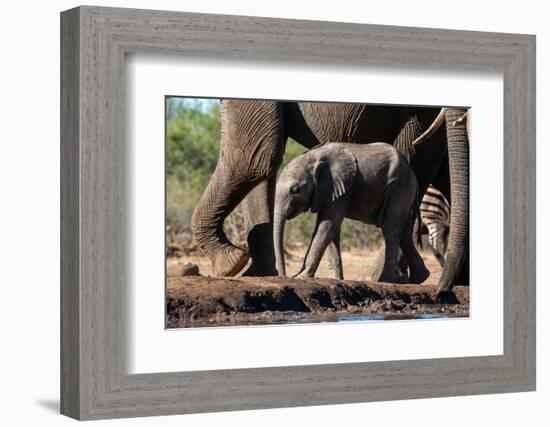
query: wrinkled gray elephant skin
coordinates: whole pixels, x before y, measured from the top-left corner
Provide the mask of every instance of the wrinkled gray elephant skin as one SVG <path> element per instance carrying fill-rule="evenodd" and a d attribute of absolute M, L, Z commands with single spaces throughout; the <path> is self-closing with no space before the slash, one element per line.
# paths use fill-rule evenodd
<path fill-rule="evenodd" d="M 222 130 L 220 153 L 216 169 L 207 188 L 194 212 L 192 226 L 196 242 L 210 258 L 215 276 L 232 276 L 242 270 L 251 257 L 252 261 L 245 275 L 276 275 L 273 242 L 273 218 L 276 173 L 282 161 L 286 140 L 291 138 L 308 148 L 334 141 L 367 144 L 380 141 L 392 144 L 405 156 L 414 170 L 419 186 L 419 196 L 422 197 L 429 184 L 434 183 L 445 195 L 452 205 L 452 220 L 447 260 L 439 287 L 441 291 L 450 290 L 456 282 L 468 256 L 468 215 L 469 173 L 468 166 L 469 146 L 465 123 L 460 121 L 467 110 L 460 108 L 437 108 L 370 105 L 366 104 L 307 102 L 286 102 L 251 100 L 222 100 L 221 123 Z M 249 227 L 247 251 L 232 244 L 223 231 L 224 220 L 241 201 Z M 384 257 L 380 256 L 379 266 L 383 264 Z"/>
<path fill-rule="evenodd" d="M 283 242 L 285 221 L 309 209 L 318 214 L 315 229 L 301 269 L 297 276 L 304 277 L 313 277 L 325 250 L 329 247 L 329 267 L 332 277 L 342 279 L 343 275 L 339 244 L 339 231 L 344 217 L 380 227 L 385 241 L 384 265 L 380 276 L 373 279 L 381 282 L 404 283 L 421 283 L 430 275 L 412 241 L 412 227 L 418 215 L 418 186 L 414 172 L 403 156 L 393 146 L 383 143 L 376 143 L 365 145 L 337 143 L 329 143 L 309 151 L 293 159 L 282 172 L 277 183 L 274 224 L 274 246 L 277 270 L 280 275 L 285 275 L 284 248 Z M 398 251 L 401 247 L 409 266 L 410 277 L 404 277 L 398 265 Z"/>

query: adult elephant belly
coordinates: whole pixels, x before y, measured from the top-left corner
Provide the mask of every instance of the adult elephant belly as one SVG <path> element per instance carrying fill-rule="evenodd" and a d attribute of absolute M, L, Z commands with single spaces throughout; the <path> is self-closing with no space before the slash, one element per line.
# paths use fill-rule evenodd
<path fill-rule="evenodd" d="M 393 106 L 379 106 L 364 104 L 340 103 L 302 102 L 300 103 L 284 103 L 285 136 L 292 138 L 301 144 L 309 148 L 329 142 L 347 142 L 363 144 L 382 142 L 394 145 L 410 164 L 416 175 L 419 187 L 419 195 L 423 195 L 429 185 L 443 172 L 441 187 L 446 190 L 449 184 L 446 133 L 443 127 L 437 130 L 434 134 L 419 145 L 414 146 L 413 141 L 421 135 L 433 122 L 441 110 L 437 108 Z M 446 169 L 441 172 L 441 165 L 447 165 Z"/>
<path fill-rule="evenodd" d="M 287 114 L 285 118 L 286 134 L 307 147 L 311 147 L 329 142 L 345 142 L 360 143 L 383 142 L 392 143 L 396 136 L 396 132 L 398 117 L 395 117 L 397 112 L 391 107 L 385 107 L 371 106 L 366 104 L 342 103 L 303 102 L 286 106 Z"/>
<path fill-rule="evenodd" d="M 344 142 L 364 144 L 383 142 L 394 145 L 411 164 L 418 178 L 421 190 L 423 186 L 420 182 L 426 180 L 426 188 L 434 177 L 447 150 L 446 139 L 444 129 L 439 129 L 430 137 L 417 146 L 413 146 L 413 141 L 421 135 L 433 122 L 440 112 L 440 108 L 396 106 L 382 106 L 352 103 L 300 102 L 302 103 L 284 103 L 284 112 L 285 134 L 308 148 L 329 142 Z"/>

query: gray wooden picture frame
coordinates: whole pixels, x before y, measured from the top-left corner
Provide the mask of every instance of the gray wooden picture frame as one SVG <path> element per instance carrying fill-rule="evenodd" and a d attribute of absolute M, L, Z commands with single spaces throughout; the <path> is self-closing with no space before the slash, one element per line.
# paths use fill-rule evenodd
<path fill-rule="evenodd" d="M 79 419 L 94 419 L 220 411 L 527 391 L 535 390 L 535 36 L 461 31 L 172 12 L 94 7 L 83 6 L 61 13 L 61 413 Z M 126 370 L 125 284 L 127 275 L 125 214 L 126 164 L 124 129 L 124 62 L 126 53 L 172 54 L 196 57 L 234 58 L 353 65 L 373 64 L 400 67 L 432 67 L 436 69 L 502 71 L 504 78 L 504 318 L 503 355 L 493 356 L 301 366 L 127 375 Z"/>

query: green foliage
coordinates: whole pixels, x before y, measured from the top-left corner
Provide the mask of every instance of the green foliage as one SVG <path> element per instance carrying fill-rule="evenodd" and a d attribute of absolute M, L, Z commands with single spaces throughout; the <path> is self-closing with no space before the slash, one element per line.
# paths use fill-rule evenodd
<path fill-rule="evenodd" d="M 219 101 L 202 99 L 166 98 L 166 183 L 167 189 L 166 214 L 168 241 L 186 246 L 192 245 L 191 219 L 193 212 L 215 169 L 219 153 L 221 126 Z M 365 246 L 379 241 L 379 232 L 373 227 L 367 235 L 367 225 L 353 221 L 345 220 L 342 226 L 341 241 L 343 248 Z M 286 242 L 299 246 L 308 244 L 315 224 L 316 216 L 309 212 L 287 222 L 286 230 Z M 239 206 L 226 220 L 224 229 L 234 243 L 244 245 L 246 240 L 246 233 L 242 210 Z M 293 158 L 305 152 L 306 148 L 289 138 L 280 170 Z"/>
<path fill-rule="evenodd" d="M 202 102 L 178 98 L 167 98 L 166 148 L 167 202 L 166 210 L 167 228 L 169 240 L 176 240 L 185 245 L 191 244 L 192 238 L 190 226 L 192 214 L 216 167 L 220 142 L 220 106 L 218 101 Z"/>
<path fill-rule="evenodd" d="M 197 188 L 205 188 L 215 168 L 218 156 L 220 140 L 220 109 L 219 102 L 212 102 L 204 112 L 199 103 L 188 105 L 181 103 L 176 107 L 173 118 L 168 121 L 166 134 L 167 140 L 166 167 L 167 175 L 176 177 L 179 182 L 190 181 Z M 173 102 L 168 98 L 169 105 Z"/>
<path fill-rule="evenodd" d="M 285 149 L 285 152 L 283 156 L 282 164 L 278 172 L 280 173 L 283 168 L 294 158 L 303 153 L 307 151 L 307 148 L 299 144 L 291 138 L 288 138 Z"/>

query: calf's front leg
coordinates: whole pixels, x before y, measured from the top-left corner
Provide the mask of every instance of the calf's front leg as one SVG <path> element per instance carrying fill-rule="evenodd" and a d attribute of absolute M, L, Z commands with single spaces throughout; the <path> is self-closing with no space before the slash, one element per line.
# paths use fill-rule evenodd
<path fill-rule="evenodd" d="M 334 202 L 328 209 L 318 214 L 315 228 L 301 269 L 295 277 L 314 277 L 316 271 L 319 265 L 321 259 L 327 247 L 335 238 L 339 232 L 341 224 L 344 218 L 347 201 L 342 197 Z M 340 272 L 341 270 L 341 258 L 340 260 Z"/>

